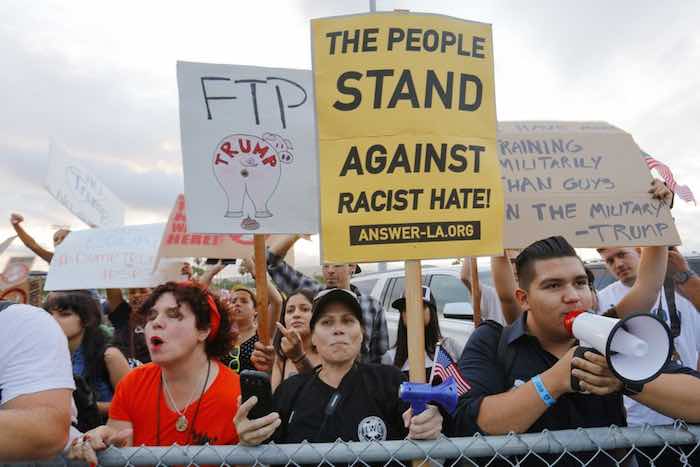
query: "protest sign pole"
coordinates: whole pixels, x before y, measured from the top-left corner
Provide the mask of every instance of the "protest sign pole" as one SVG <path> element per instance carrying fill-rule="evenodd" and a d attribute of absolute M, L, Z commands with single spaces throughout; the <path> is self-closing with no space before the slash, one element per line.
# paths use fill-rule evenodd
<path fill-rule="evenodd" d="M 405 263 L 405 273 L 406 321 L 408 345 L 409 375 L 409 379 L 414 382 L 425 383 L 425 339 L 423 315 L 423 303 L 421 289 L 421 265 L 420 260 L 407 260 Z"/>
<path fill-rule="evenodd" d="M 407 333 L 409 372 L 409 378 L 411 382 L 426 383 L 425 360 L 425 339 L 423 315 L 423 304 L 421 290 L 421 265 L 420 260 L 407 260 L 405 263 L 405 290 L 406 306 L 405 313 Z M 415 458 L 412 462 L 412 467 L 419 467 L 423 462 Z"/>
<path fill-rule="evenodd" d="M 261 342 L 266 345 L 270 342 L 268 319 L 268 300 L 267 277 L 265 235 L 261 234 L 254 234 L 255 279 L 256 284 L 258 335 Z"/>
<path fill-rule="evenodd" d="M 481 312 L 480 308 L 481 302 L 481 293 L 479 285 L 478 266 L 476 257 L 470 257 L 471 273 L 471 290 L 473 310 L 473 317 L 474 327 L 478 327 L 481 322 Z"/>

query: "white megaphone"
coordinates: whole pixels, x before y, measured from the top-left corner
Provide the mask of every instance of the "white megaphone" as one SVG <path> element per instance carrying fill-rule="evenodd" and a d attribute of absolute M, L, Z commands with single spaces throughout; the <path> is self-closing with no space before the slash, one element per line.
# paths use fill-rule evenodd
<path fill-rule="evenodd" d="M 645 313 L 634 314 L 622 319 L 611 318 L 580 310 L 575 310 L 568 313 L 563 320 L 569 335 L 580 340 L 581 346 L 592 347 L 605 356 L 609 367 L 616 377 L 626 384 L 643 384 L 656 378 L 669 361 L 672 351 L 672 340 L 670 330 L 666 324 L 656 316 Z"/>

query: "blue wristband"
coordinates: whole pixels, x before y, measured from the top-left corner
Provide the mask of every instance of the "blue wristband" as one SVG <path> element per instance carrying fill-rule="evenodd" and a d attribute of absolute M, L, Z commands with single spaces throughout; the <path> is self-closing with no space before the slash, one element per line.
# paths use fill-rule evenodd
<path fill-rule="evenodd" d="M 556 402 L 556 399 L 551 396 L 541 379 L 540 374 L 530 379 L 533 383 L 538 394 L 544 403 L 549 407 L 553 406 Z"/>

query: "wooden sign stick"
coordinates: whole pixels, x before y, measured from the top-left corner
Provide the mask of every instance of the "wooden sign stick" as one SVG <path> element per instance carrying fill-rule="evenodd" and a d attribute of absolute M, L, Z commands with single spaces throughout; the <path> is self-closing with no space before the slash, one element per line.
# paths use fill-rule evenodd
<path fill-rule="evenodd" d="M 265 235 L 261 234 L 254 234 L 254 241 L 255 275 L 257 302 L 257 319 L 258 327 L 257 331 L 260 341 L 267 346 L 270 342 L 269 327 L 268 322 L 269 318 L 268 313 L 268 294 L 267 275 L 266 256 Z"/>
<path fill-rule="evenodd" d="M 425 360 L 425 338 L 423 312 L 423 306 L 421 284 L 421 265 L 420 260 L 407 260 L 405 263 L 405 271 L 406 321 L 408 345 L 409 379 L 414 382 L 426 383 Z"/>
<path fill-rule="evenodd" d="M 475 329 L 481 322 L 481 293 L 479 285 L 479 281 L 477 259 L 476 257 L 470 257 L 471 267 L 471 288 L 473 312 L 473 320 Z"/>

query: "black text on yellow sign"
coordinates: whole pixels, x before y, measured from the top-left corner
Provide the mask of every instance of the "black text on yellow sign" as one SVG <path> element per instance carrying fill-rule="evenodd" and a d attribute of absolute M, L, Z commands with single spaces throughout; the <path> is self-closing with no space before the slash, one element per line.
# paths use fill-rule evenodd
<path fill-rule="evenodd" d="M 316 103 L 320 155 L 322 240 L 324 260 L 362 260 L 421 259 L 496 252 L 501 246 L 503 197 L 495 145 L 495 115 L 491 34 L 490 26 L 442 16 L 392 13 L 324 19 L 312 21 Z M 425 226 L 443 222 L 453 225 L 478 225 L 478 235 L 467 235 L 460 229 L 437 229 L 434 236 L 429 229 L 407 229 L 412 234 L 397 236 L 397 225 Z M 393 232 L 394 242 L 359 241 L 365 235 L 380 235 L 376 232 Z M 369 228 L 383 225 L 395 226 L 387 230 Z"/>

